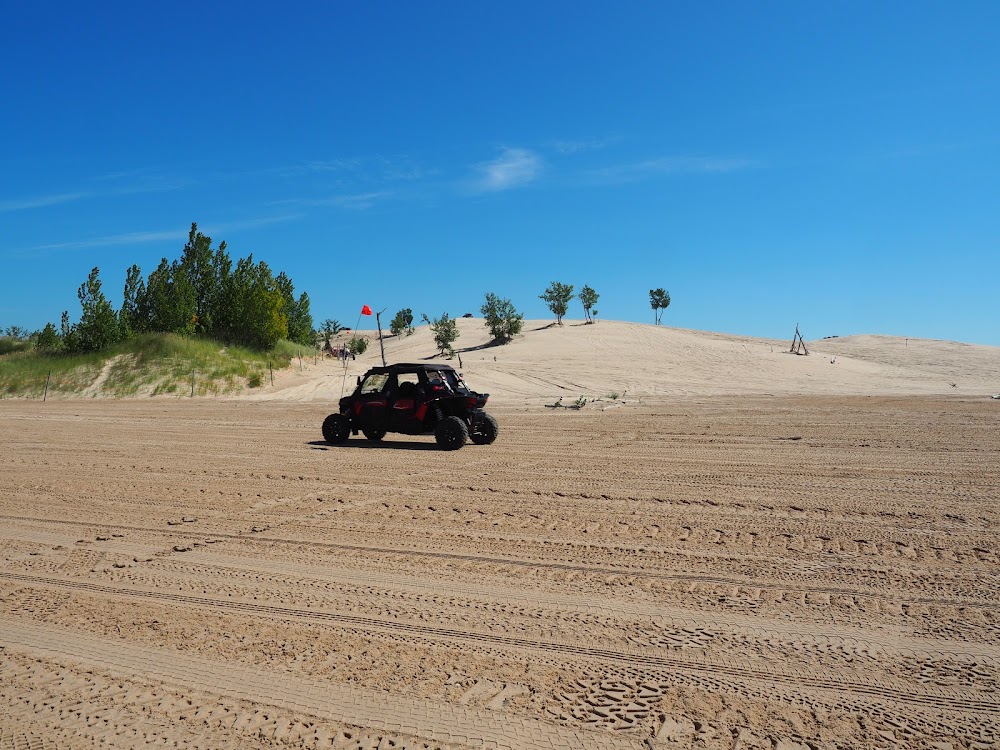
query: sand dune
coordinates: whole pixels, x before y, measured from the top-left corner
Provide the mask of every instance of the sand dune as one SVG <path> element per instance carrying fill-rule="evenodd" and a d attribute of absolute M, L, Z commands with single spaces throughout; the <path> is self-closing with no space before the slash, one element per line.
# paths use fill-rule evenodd
<path fill-rule="evenodd" d="M 1000 391 L 1000 348 L 934 340 L 868 335 L 809 341 L 809 356 L 789 354 L 790 340 L 774 340 L 607 320 L 591 326 L 570 320 L 560 328 L 545 320 L 525 321 L 524 332 L 506 346 L 489 346 L 489 336 L 481 318 L 459 319 L 458 357 L 448 362 L 462 369 L 473 388 L 490 393 L 496 404 L 532 404 L 625 394 L 628 399 L 658 400 L 681 396 L 772 394 L 873 395 L 987 395 Z M 376 331 L 359 331 L 373 340 L 367 353 L 344 369 L 335 359 L 316 364 L 305 361 L 282 375 L 275 387 L 252 394 L 251 398 L 291 400 L 336 400 L 369 367 L 381 363 Z M 385 339 L 386 360 L 390 362 L 419 361 L 437 357 L 430 328 L 421 325 L 412 336 Z"/>

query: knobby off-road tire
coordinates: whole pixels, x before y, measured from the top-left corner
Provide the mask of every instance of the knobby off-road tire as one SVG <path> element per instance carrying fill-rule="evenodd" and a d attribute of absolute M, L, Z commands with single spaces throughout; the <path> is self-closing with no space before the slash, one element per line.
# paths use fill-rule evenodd
<path fill-rule="evenodd" d="M 498 436 L 499 428 L 497 421 L 493 416 L 483 412 L 475 421 L 470 432 L 470 437 L 473 443 L 479 445 L 487 445 L 493 443 Z"/>
<path fill-rule="evenodd" d="M 387 431 L 383 429 L 362 429 L 363 433 L 368 440 L 372 442 L 381 442 L 386 435 Z"/>
<path fill-rule="evenodd" d="M 435 438 L 439 447 L 445 450 L 456 450 L 462 448 L 465 444 L 469 436 L 468 429 L 464 421 L 458 417 L 450 416 L 439 421 L 435 429 Z"/>
<path fill-rule="evenodd" d="M 349 422 L 346 416 L 338 413 L 329 415 L 324 421 L 322 427 L 322 433 L 324 438 L 328 443 L 335 444 L 339 444 L 344 442 L 348 439 L 350 432 L 350 427 Z"/>

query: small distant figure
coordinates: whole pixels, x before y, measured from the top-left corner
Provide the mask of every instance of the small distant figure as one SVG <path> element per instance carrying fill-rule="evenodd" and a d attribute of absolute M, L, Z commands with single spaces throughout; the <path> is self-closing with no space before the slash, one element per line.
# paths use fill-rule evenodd
<path fill-rule="evenodd" d="M 831 364 L 836 364 L 837 360 L 836 356 L 834 356 L 830 361 Z"/>

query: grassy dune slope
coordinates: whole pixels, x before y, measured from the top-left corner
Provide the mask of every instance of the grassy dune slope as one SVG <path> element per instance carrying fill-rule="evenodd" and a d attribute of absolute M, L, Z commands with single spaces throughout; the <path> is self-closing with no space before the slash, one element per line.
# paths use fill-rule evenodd
<path fill-rule="evenodd" d="M 269 361 L 278 370 L 286 369 L 299 346 L 283 341 L 271 352 L 258 352 L 209 340 L 186 338 L 170 334 L 151 334 L 123 342 L 105 352 L 74 355 L 47 354 L 30 351 L 11 352 L 0 357 L 0 397 L 41 398 L 49 378 L 48 397 L 119 397 L 169 395 L 190 395 L 193 371 L 196 395 L 216 395 L 237 393 L 248 387 L 269 382 L 268 371 Z"/>

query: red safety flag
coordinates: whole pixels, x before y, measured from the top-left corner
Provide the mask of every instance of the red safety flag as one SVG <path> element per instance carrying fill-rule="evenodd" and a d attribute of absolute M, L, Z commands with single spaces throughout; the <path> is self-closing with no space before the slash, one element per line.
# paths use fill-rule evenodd
<path fill-rule="evenodd" d="M 366 304 L 362 307 L 361 314 L 363 315 L 367 315 L 369 316 L 373 314 L 371 308 Z"/>

